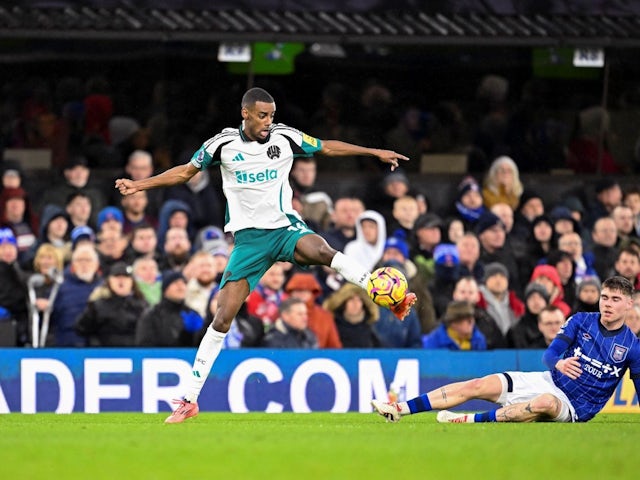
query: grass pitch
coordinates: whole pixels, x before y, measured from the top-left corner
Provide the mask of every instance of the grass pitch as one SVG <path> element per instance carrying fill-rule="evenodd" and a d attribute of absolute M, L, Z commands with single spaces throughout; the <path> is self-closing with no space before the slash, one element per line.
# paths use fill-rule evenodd
<path fill-rule="evenodd" d="M 587 424 L 437 424 L 433 413 L 404 417 L 399 424 L 388 424 L 378 415 L 317 413 L 309 414 L 250 414 L 204 413 L 179 425 L 165 425 L 163 421 L 167 414 L 105 413 L 96 415 L 14 414 L 0 415 L 0 470 L 6 479 L 116 479 L 120 480 L 143 479 L 354 479 L 536 479 L 571 478 L 592 479 L 637 478 L 636 458 L 640 433 L 640 414 L 601 414 Z"/>

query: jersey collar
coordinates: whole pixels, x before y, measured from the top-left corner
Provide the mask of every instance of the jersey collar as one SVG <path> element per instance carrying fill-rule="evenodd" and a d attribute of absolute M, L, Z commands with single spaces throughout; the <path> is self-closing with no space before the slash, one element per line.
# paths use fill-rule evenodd
<path fill-rule="evenodd" d="M 250 139 L 244 134 L 243 128 L 244 126 L 244 121 L 239 127 L 239 132 L 240 136 L 244 143 L 245 142 L 250 142 L 255 141 Z M 256 142 L 263 144 L 267 143 L 270 139 L 270 132 L 267 137 L 263 140 L 256 140 Z"/>

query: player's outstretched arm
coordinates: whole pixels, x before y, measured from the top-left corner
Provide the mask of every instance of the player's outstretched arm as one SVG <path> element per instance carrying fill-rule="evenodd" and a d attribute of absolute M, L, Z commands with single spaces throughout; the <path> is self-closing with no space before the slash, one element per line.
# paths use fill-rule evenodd
<path fill-rule="evenodd" d="M 115 188 L 119 190 L 122 195 L 130 195 L 139 191 L 162 187 L 167 187 L 185 183 L 195 175 L 200 170 L 189 162 L 185 164 L 173 167 L 157 175 L 142 180 L 134 181 L 130 179 L 120 178 L 115 181 Z"/>
<path fill-rule="evenodd" d="M 391 170 L 395 170 L 399 164 L 399 160 L 407 161 L 410 159 L 403 155 L 390 150 L 369 148 L 348 143 L 336 140 L 322 140 L 322 148 L 320 151 L 321 154 L 329 156 L 339 156 L 360 155 L 373 156 L 377 157 L 383 162 L 391 165 Z"/>

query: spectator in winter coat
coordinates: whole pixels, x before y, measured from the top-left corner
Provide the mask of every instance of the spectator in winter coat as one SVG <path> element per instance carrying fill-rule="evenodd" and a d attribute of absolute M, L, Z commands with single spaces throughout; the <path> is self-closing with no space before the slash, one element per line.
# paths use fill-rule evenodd
<path fill-rule="evenodd" d="M 325 300 L 322 306 L 333 313 L 341 340 L 344 348 L 375 348 L 381 346 L 380 341 L 374 331 L 372 324 L 378 321 L 379 315 L 379 308 L 369 297 L 365 291 L 353 284 L 348 283 L 344 285 L 337 291 Z"/>
<path fill-rule="evenodd" d="M 508 344 L 510 348 L 526 349 L 533 348 L 545 348 L 540 346 L 544 339 L 538 327 L 538 316 L 543 309 L 549 305 L 549 295 L 545 287 L 538 283 L 533 282 L 528 284 L 525 290 L 525 312 L 520 319 L 520 321 L 509 330 L 507 334 Z"/>
<path fill-rule="evenodd" d="M 571 312 L 571 308 L 564 300 L 564 289 L 561 282 L 560 277 L 555 267 L 548 265 L 538 265 L 533 271 L 530 281 L 541 284 L 546 288 L 549 295 L 549 304 L 554 305 L 560 308 L 565 316 L 565 317 L 569 316 Z"/>
<path fill-rule="evenodd" d="M 263 346 L 270 348 L 289 348 L 312 349 L 318 348 L 318 344 L 316 336 L 308 327 L 308 319 L 306 303 L 302 300 L 297 298 L 288 298 L 281 303 L 279 307 L 279 317 L 271 330 L 267 332 L 263 340 Z"/>
<path fill-rule="evenodd" d="M 56 347 L 82 347 L 86 346 L 86 339 L 78 335 L 75 330 L 76 319 L 83 311 L 92 292 L 101 282 L 101 274 L 98 254 L 91 242 L 82 242 L 73 250 L 70 266 L 64 271 L 64 279 L 55 300 L 51 316 L 51 322 L 53 329 Z"/>
<path fill-rule="evenodd" d="M 112 266 L 104 284 L 93 291 L 86 307 L 76 321 L 75 329 L 78 334 L 86 338 L 89 346 L 117 347 L 134 346 L 137 322 L 149 305 L 136 287 L 132 276 L 131 267 L 122 262 L 118 262 Z"/>
<path fill-rule="evenodd" d="M 318 304 L 317 300 L 322 292 L 321 286 L 312 273 L 294 273 L 285 286 L 285 292 L 291 297 L 300 299 L 304 301 L 307 307 L 308 319 L 308 328 L 316 335 L 319 348 L 342 348 L 342 343 L 340 339 L 333 315 L 332 313 Z"/>
<path fill-rule="evenodd" d="M 485 275 L 484 284 L 480 287 L 482 298 L 478 305 L 485 308 L 492 318 L 494 318 L 503 335 L 506 336 L 508 330 L 516 324 L 525 311 L 523 302 L 517 296 L 514 291 L 508 288 L 509 277 L 509 273 L 505 266 L 497 262 L 485 265 Z"/>
<path fill-rule="evenodd" d="M 463 301 L 452 301 L 447 307 L 443 323 L 435 330 L 429 334 L 423 337 L 423 348 L 428 349 L 471 350 L 486 350 L 486 341 L 484 336 L 476 326 L 474 316 L 474 309 L 471 303 Z"/>
<path fill-rule="evenodd" d="M 379 307 L 379 320 L 373 324 L 373 328 L 383 347 L 388 348 L 421 348 L 421 324 L 416 309 L 412 309 L 410 313 L 401 321 L 387 308 Z M 406 276 L 403 264 L 395 260 L 388 260 L 380 265 L 384 267 L 392 267 L 398 270 Z"/>
<path fill-rule="evenodd" d="M 20 267 L 17 261 L 18 257 L 18 251 L 17 240 L 10 228 L 0 228 L 0 307 L 3 317 L 13 318 L 17 323 L 17 342 L 20 347 L 28 342 L 27 334 L 28 330 L 27 325 L 27 299 L 26 276 Z"/>
<path fill-rule="evenodd" d="M 199 341 L 198 334 L 202 329 L 204 322 L 198 313 L 185 305 L 186 291 L 186 282 L 182 273 L 170 271 L 163 274 L 162 286 L 163 298 L 157 305 L 146 311 L 138 323 L 136 331 L 136 345 L 152 347 L 187 347 L 196 345 Z"/>

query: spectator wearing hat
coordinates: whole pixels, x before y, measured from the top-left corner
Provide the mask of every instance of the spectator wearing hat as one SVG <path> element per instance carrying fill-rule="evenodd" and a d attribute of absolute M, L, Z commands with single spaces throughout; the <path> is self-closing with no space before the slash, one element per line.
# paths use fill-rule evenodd
<path fill-rule="evenodd" d="M 129 235 L 137 225 L 147 224 L 157 228 L 158 224 L 157 218 L 149 213 L 148 208 L 148 193 L 157 190 L 146 191 L 139 191 L 134 194 L 122 197 L 121 203 L 123 216 L 123 233 Z"/>
<path fill-rule="evenodd" d="M 525 311 L 518 323 L 509 329 L 506 336 L 509 348 L 525 349 L 534 348 L 545 348 L 540 346 L 540 342 L 543 340 L 542 335 L 538 327 L 538 316 L 543 309 L 549 305 L 549 295 L 546 288 L 542 285 L 531 281 L 525 288 L 524 299 Z"/>
<path fill-rule="evenodd" d="M 107 347 L 126 347 L 135 345 L 135 337 L 137 322 L 149 305 L 135 283 L 132 274 L 132 268 L 123 262 L 117 262 L 112 265 L 103 285 L 96 288 L 91 294 L 85 309 L 77 319 L 75 325 L 75 332 L 86 339 L 88 346 Z"/>
<path fill-rule="evenodd" d="M 156 260 L 152 257 L 141 256 L 134 261 L 132 267 L 133 277 L 138 289 L 143 295 L 149 306 L 154 306 L 158 304 L 162 297 L 162 280 Z"/>
<path fill-rule="evenodd" d="M 498 262 L 485 264 L 485 271 L 484 284 L 480 286 L 481 298 L 478 304 L 481 308 L 485 308 L 489 314 L 496 322 L 503 336 L 506 336 L 508 330 L 514 326 L 525 312 L 525 308 L 523 303 L 513 290 L 509 290 L 509 272 L 505 266 Z"/>
<path fill-rule="evenodd" d="M 434 254 L 435 274 L 429 288 L 433 296 L 433 301 L 436 314 L 439 318 L 443 315 L 450 300 L 457 281 L 460 277 L 460 261 L 458 249 L 455 244 L 442 243 L 435 247 Z"/>
<path fill-rule="evenodd" d="M 520 202 L 518 207 L 514 214 L 514 226 L 512 230 L 514 236 L 525 242 L 531 237 L 532 231 L 532 221 L 545 213 L 545 206 L 542 197 L 536 192 L 529 189 L 525 189 L 520 198 Z"/>
<path fill-rule="evenodd" d="M 539 283 L 545 287 L 549 296 L 549 304 L 554 305 L 561 309 L 565 316 L 569 316 L 571 312 L 571 308 L 564 300 L 564 289 L 557 271 L 555 267 L 551 265 L 537 265 L 534 269 L 531 275 L 530 282 Z"/>
<path fill-rule="evenodd" d="M 415 222 L 413 232 L 410 238 L 412 243 L 411 254 L 411 258 L 418 268 L 420 274 L 428 284 L 432 280 L 435 274 L 435 263 L 433 259 L 433 253 L 436 246 L 442 242 L 442 219 L 435 213 L 428 212 L 420 216 Z"/>
<path fill-rule="evenodd" d="M 65 264 L 70 261 L 71 247 L 69 240 L 69 223 L 64 209 L 56 205 L 46 205 L 42 213 L 37 240 L 25 254 L 24 259 L 23 268 L 30 270 L 36 252 L 41 245 L 47 243 L 51 245 L 58 250 Z"/>
<path fill-rule="evenodd" d="M 162 283 L 162 298 L 160 302 L 146 311 L 137 324 L 135 341 L 137 346 L 156 347 L 189 347 L 194 346 L 199 342 L 200 333 L 204 325 L 204 320 L 196 311 L 185 305 L 186 292 L 187 288 L 186 280 L 180 271 L 168 271 L 163 274 Z"/>
<path fill-rule="evenodd" d="M 381 347 L 381 343 L 373 328 L 373 324 L 378 321 L 380 311 L 377 305 L 371 300 L 366 292 L 354 284 L 346 283 L 338 290 L 329 296 L 323 303 L 323 307 L 333 313 L 340 339 L 344 348 L 376 348 Z"/>
<path fill-rule="evenodd" d="M 65 203 L 65 210 L 68 216 L 70 224 L 70 228 L 94 225 L 91 222 L 91 218 L 94 206 L 93 207 L 91 198 L 81 191 L 70 194 Z"/>
<path fill-rule="evenodd" d="M 283 301 L 279 307 L 279 314 L 278 318 L 271 329 L 266 333 L 262 341 L 262 346 L 269 348 L 283 348 L 314 349 L 318 349 L 318 342 L 316 336 L 308 327 L 308 314 L 306 304 L 303 300 L 294 297 L 290 297 Z"/>
<path fill-rule="evenodd" d="M 73 250 L 69 267 L 64 270 L 64 278 L 55 300 L 51 315 L 51 322 L 55 345 L 59 347 L 86 347 L 86 339 L 76 333 L 75 328 L 76 319 L 83 311 L 92 292 L 102 281 L 98 254 L 91 242 L 79 242 Z"/>
<path fill-rule="evenodd" d="M 601 281 L 596 277 L 587 277 L 589 276 L 583 278 L 579 285 L 577 286 L 576 295 L 576 300 L 573 306 L 572 313 L 581 312 L 599 312 L 599 303 L 601 288 Z"/>
<path fill-rule="evenodd" d="M 497 262 L 505 266 L 508 270 L 511 288 L 517 292 L 521 290 L 519 274 L 519 267 L 516 262 L 515 255 L 506 244 L 506 231 L 503 223 L 496 215 L 490 212 L 484 212 L 479 219 L 476 225 L 475 232 L 478 237 L 481 248 L 480 259 L 485 266 L 491 263 Z"/>
<path fill-rule="evenodd" d="M 592 229 L 598 219 L 610 216 L 614 208 L 622 203 L 622 190 L 619 183 L 613 178 L 609 177 L 603 177 L 594 184 L 594 192 L 595 196 L 588 201 L 588 214 L 584 223 L 586 228 Z"/>
<path fill-rule="evenodd" d="M 476 325 L 485 338 L 487 345 L 487 349 L 500 349 L 508 347 L 505 337 L 495 321 L 485 309 L 486 305 L 483 303 L 484 307 L 480 307 L 481 296 L 478 283 L 474 277 L 468 276 L 463 276 L 457 281 L 452 295 L 451 300 L 456 301 L 465 301 L 471 303 L 474 308 L 474 316 Z"/>
<path fill-rule="evenodd" d="M 387 232 L 385 219 L 378 212 L 371 210 L 367 210 L 358 217 L 355 224 L 356 234 L 356 238 L 345 245 L 344 253 L 360 263 L 367 270 L 371 271 L 382 256 L 385 246 Z"/>
<path fill-rule="evenodd" d="M 472 230 L 486 209 L 484 205 L 480 187 L 475 178 L 471 176 L 467 176 L 462 179 L 457 188 L 457 196 L 454 204 L 456 216 L 460 218 L 465 225 L 465 230 Z"/>
<path fill-rule="evenodd" d="M 634 286 L 635 290 L 640 290 L 640 257 L 637 251 L 632 248 L 624 248 L 619 252 L 610 276 L 616 275 L 621 276 L 629 280 Z"/>
<path fill-rule="evenodd" d="M 547 256 L 546 263 L 556 268 L 564 291 L 564 301 L 571 307 L 575 302 L 576 289 L 575 272 L 575 264 L 570 253 L 562 250 L 554 249 Z"/>
<path fill-rule="evenodd" d="M 23 181 L 24 183 L 24 172 L 19 162 L 11 159 L 5 159 L 0 166 L 1 175 L 0 192 L 5 189 L 10 188 L 24 188 Z"/>
<path fill-rule="evenodd" d="M 24 265 L 26 252 L 36 243 L 37 235 L 37 216 L 32 212 L 31 205 L 27 192 L 22 188 L 4 188 L 0 194 L 0 225 L 4 227 L 9 227 L 13 231 L 16 238 L 19 254 L 19 262 Z"/>
<path fill-rule="evenodd" d="M 418 312 L 414 308 L 403 320 L 399 320 L 388 308 L 379 307 L 379 316 L 378 321 L 373 324 L 373 328 L 381 343 L 381 346 L 385 348 L 421 348 L 421 341 L 422 327 Z M 403 263 L 393 259 L 389 259 L 381 261 L 381 266 L 394 268 L 407 276 Z"/>
<path fill-rule="evenodd" d="M 486 208 L 490 209 L 495 205 L 499 203 L 504 203 L 511 207 L 511 209 L 516 209 L 523 191 L 523 186 L 520 180 L 519 170 L 513 159 L 507 156 L 500 156 L 493 161 L 485 177 L 484 184 L 482 191 L 483 202 Z"/>
<path fill-rule="evenodd" d="M 123 234 L 124 215 L 121 209 L 113 206 L 107 206 L 98 212 L 97 221 L 97 228 L 98 234 L 107 230 L 113 230 Z"/>
<path fill-rule="evenodd" d="M 436 329 L 423 337 L 422 342 L 423 348 L 428 349 L 444 349 L 460 351 L 481 350 L 486 350 L 486 339 L 475 324 L 474 309 L 471 303 L 464 301 L 452 301 L 447 306 L 444 318 L 444 322 Z"/>
<path fill-rule="evenodd" d="M 11 333 L 13 338 L 0 340 L 3 345 L 22 346 L 28 343 L 28 324 L 26 276 L 18 264 L 18 250 L 17 239 L 10 228 L 2 227 L 0 233 L 0 318 L 10 319 L 16 322 L 16 331 Z"/>
<path fill-rule="evenodd" d="M 397 169 L 388 173 L 382 178 L 381 185 L 381 189 L 371 189 L 371 195 L 366 202 L 368 206 L 372 209 L 379 212 L 385 219 L 391 219 L 393 215 L 394 202 L 400 198 L 413 195 L 411 188 L 409 179 L 402 169 Z M 389 223 L 388 227 L 392 226 Z"/>
<path fill-rule="evenodd" d="M 73 251 L 80 244 L 86 242 L 90 243 L 91 245 L 95 247 L 96 241 L 96 237 L 94 232 L 92 228 L 88 226 L 77 226 L 71 230 L 70 236 L 71 244 L 71 250 Z"/>
<path fill-rule="evenodd" d="M 185 300 L 185 304 L 199 313 L 201 317 L 205 317 L 213 288 L 218 285 L 216 281 L 218 273 L 213 255 L 207 251 L 201 250 L 192 255 L 189 261 L 189 266 L 184 268 L 191 273 L 187 277 L 187 292 Z"/>
<path fill-rule="evenodd" d="M 172 199 L 164 202 L 161 208 L 158 219 L 158 243 L 160 246 L 164 245 L 166 235 L 170 228 L 179 228 L 184 229 L 187 233 L 188 238 L 191 243 L 195 236 L 195 230 L 190 222 L 190 218 L 192 213 L 190 208 L 184 201 Z"/>
<path fill-rule="evenodd" d="M 318 299 L 322 293 L 322 289 L 319 283 L 313 274 L 297 272 L 293 274 L 285 286 L 285 291 L 290 297 L 302 300 L 307 305 L 308 327 L 315 335 L 317 339 L 319 348 L 342 348 L 342 343 L 340 339 L 335 321 L 332 313 L 317 303 Z"/>
<path fill-rule="evenodd" d="M 408 256 L 409 252 L 407 244 L 401 239 L 394 237 L 389 237 L 385 244 L 385 248 L 380 261 L 375 267 L 391 266 L 395 265 L 405 276 L 408 282 L 410 291 L 415 293 L 417 297 L 416 304 L 412 310 L 417 315 L 420 325 L 421 331 L 425 333 L 432 330 L 436 324 L 436 315 L 434 305 L 433 298 L 429 289 L 429 285 L 426 278 L 420 274 L 417 267 Z M 381 309 L 381 319 L 383 314 L 384 309 Z"/>
<path fill-rule="evenodd" d="M 96 213 L 102 209 L 106 203 L 104 194 L 98 186 L 93 186 L 90 180 L 90 170 L 88 160 L 82 156 L 72 156 L 67 162 L 64 167 L 63 173 L 64 179 L 44 191 L 40 205 L 55 204 L 59 206 L 64 206 L 68 204 L 68 199 L 75 193 L 82 193 L 89 198 L 94 217 L 91 218 L 92 225 L 95 220 Z"/>
<path fill-rule="evenodd" d="M 614 219 L 610 217 L 604 217 L 597 219 L 594 225 L 591 234 L 593 244 L 590 250 L 593 255 L 593 266 L 599 279 L 604 279 L 608 278 L 610 271 L 616 260 L 618 255 L 618 250 L 617 245 L 618 241 L 617 230 Z"/>
<path fill-rule="evenodd" d="M 553 229 L 556 236 L 560 236 L 566 233 L 575 232 L 580 234 L 582 229 L 579 221 L 574 218 L 574 216 L 569 208 L 563 205 L 556 205 L 551 211 L 549 215 L 553 223 Z"/>

